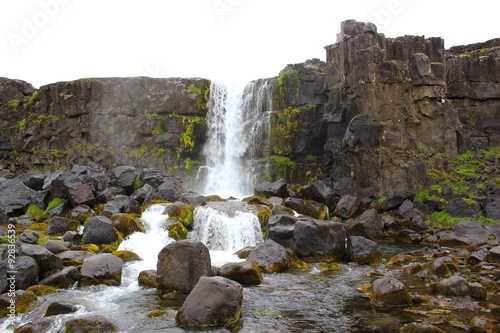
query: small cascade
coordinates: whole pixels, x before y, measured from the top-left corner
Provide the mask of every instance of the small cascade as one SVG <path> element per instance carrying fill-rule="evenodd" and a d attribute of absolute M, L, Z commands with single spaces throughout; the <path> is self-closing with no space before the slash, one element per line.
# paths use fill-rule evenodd
<path fill-rule="evenodd" d="M 252 193 L 257 179 L 254 168 L 254 160 L 264 155 L 266 146 L 265 142 L 269 126 L 269 112 L 272 107 L 272 88 L 268 80 L 257 80 L 247 84 L 239 83 L 212 82 L 210 92 L 209 111 L 207 115 L 208 139 L 204 149 L 204 154 L 206 158 L 206 165 L 200 168 L 197 178 L 197 183 L 201 184 L 201 188 L 196 189 L 199 193 L 208 194 L 217 194 L 223 196 L 231 196 L 242 197 Z"/>
<path fill-rule="evenodd" d="M 237 257 L 232 255 L 234 252 L 248 246 L 252 246 L 259 245 L 263 241 L 260 223 L 256 215 L 251 210 L 246 203 L 238 202 L 211 202 L 204 206 L 197 207 L 194 212 L 194 223 L 193 231 L 189 233 L 189 238 L 201 241 L 211 250 L 212 263 L 216 265 L 230 261 L 240 261 Z"/>

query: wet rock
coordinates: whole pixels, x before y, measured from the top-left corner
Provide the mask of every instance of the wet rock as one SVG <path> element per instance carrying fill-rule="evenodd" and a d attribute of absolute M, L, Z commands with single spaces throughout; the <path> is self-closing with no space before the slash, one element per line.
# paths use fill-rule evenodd
<path fill-rule="evenodd" d="M 287 198 L 285 201 L 285 207 L 295 210 L 297 213 L 309 216 L 315 219 L 325 220 L 328 210 L 324 204 L 320 203 L 310 200 L 304 200 L 296 198 Z"/>
<path fill-rule="evenodd" d="M 450 275 L 458 270 L 458 261 L 454 258 L 450 256 L 445 257 L 441 257 L 433 260 L 428 263 L 427 266 L 430 271 L 440 277 L 446 277 Z"/>
<path fill-rule="evenodd" d="M 62 217 L 55 216 L 49 221 L 45 230 L 45 233 L 49 235 L 62 234 L 66 233 L 68 231 L 75 231 L 80 227 L 80 223 L 77 221 Z"/>
<path fill-rule="evenodd" d="M 361 236 L 374 240 L 383 233 L 384 224 L 381 217 L 375 209 L 369 209 L 357 218 L 348 223 L 346 227 L 347 233 L 348 235 Z"/>
<path fill-rule="evenodd" d="M 473 333 L 487 333 L 492 332 L 493 329 L 495 324 L 488 318 L 484 316 L 474 316 L 470 321 L 468 327 L 468 332 Z"/>
<path fill-rule="evenodd" d="M 500 245 L 489 250 L 486 256 L 485 260 L 490 263 L 496 263 L 500 264 Z"/>
<path fill-rule="evenodd" d="M 155 270 L 144 270 L 146 271 L 141 271 L 138 277 L 138 282 L 139 286 L 149 288 L 157 288 L 157 271 Z"/>
<path fill-rule="evenodd" d="M 115 229 L 123 234 L 124 238 L 136 232 L 145 232 L 144 227 L 140 221 L 130 214 L 117 213 L 111 215 L 110 218 Z"/>
<path fill-rule="evenodd" d="M 336 222 L 310 219 L 296 221 L 294 233 L 294 252 L 300 259 L 308 258 L 318 260 L 324 260 L 333 261 L 341 259 L 346 256 L 345 244 L 346 232 L 344 224 Z"/>
<path fill-rule="evenodd" d="M 67 333 L 95 332 L 103 332 L 101 333 L 115 332 L 116 328 L 113 323 L 103 316 L 95 314 L 91 314 L 71 319 L 66 322 L 64 326 L 64 332 Z"/>
<path fill-rule="evenodd" d="M 123 261 L 124 262 L 129 262 L 138 261 L 142 260 L 139 255 L 135 253 L 130 251 L 121 250 L 119 251 L 115 251 L 111 253 L 111 254 L 121 258 Z"/>
<path fill-rule="evenodd" d="M 54 323 L 54 319 L 52 318 L 42 318 L 44 319 L 36 320 L 32 321 L 28 323 L 18 327 L 13 331 L 16 333 L 44 333 L 49 332 L 50 328 Z"/>
<path fill-rule="evenodd" d="M 50 303 L 46 310 L 45 315 L 46 317 L 64 314 L 74 313 L 78 311 L 78 310 L 82 308 L 82 306 L 76 303 L 61 301 Z"/>
<path fill-rule="evenodd" d="M 85 257 L 82 264 L 81 271 L 81 278 L 79 282 L 79 287 L 103 284 L 111 286 L 119 286 L 121 283 L 123 261 L 121 258 L 108 254 L 98 254 L 91 256 Z"/>
<path fill-rule="evenodd" d="M 57 288 L 69 288 L 73 287 L 75 283 L 79 281 L 81 276 L 80 271 L 74 266 L 68 266 L 57 272 L 50 275 L 44 279 L 40 281 L 40 284 L 49 286 Z"/>
<path fill-rule="evenodd" d="M 25 244 L 21 246 L 20 253 L 22 255 L 31 257 L 35 259 L 39 267 L 41 273 L 61 269 L 63 265 L 63 260 L 61 259 L 44 247 L 40 245 Z"/>
<path fill-rule="evenodd" d="M 15 279 L 15 283 L 16 289 L 26 289 L 30 286 L 36 284 L 38 281 L 40 269 L 35 259 L 31 257 L 27 256 L 17 256 L 12 270 L 10 265 L 7 266 L 9 271 L 14 271 Z M 5 264 L 7 262 L 4 260 Z"/>
<path fill-rule="evenodd" d="M 400 333 L 446 333 L 446 332 L 435 326 L 430 324 L 412 323 L 411 324 L 407 324 L 402 327 Z"/>
<path fill-rule="evenodd" d="M 431 283 L 431 288 L 433 291 L 435 293 L 446 296 L 459 297 L 470 296 L 471 292 L 470 291 L 470 287 L 468 283 L 464 278 L 457 276 L 453 276 L 449 278 L 432 284 Z"/>
<path fill-rule="evenodd" d="M 267 197 L 272 197 L 274 196 L 283 198 L 287 196 L 287 185 L 286 180 L 282 179 L 273 183 L 271 182 L 265 182 L 257 185 L 254 190 L 254 194 L 257 195 L 261 195 Z"/>
<path fill-rule="evenodd" d="M 198 241 L 188 240 L 182 240 L 167 245 L 162 249 L 158 255 L 157 270 L 157 278 L 158 288 L 162 290 L 189 292 L 194 288 L 201 276 L 211 276 L 211 260 L 208 248 L 202 243 Z"/>
<path fill-rule="evenodd" d="M 88 219 L 83 231 L 82 236 L 85 243 L 90 244 L 106 244 L 114 242 L 118 240 L 118 236 L 117 231 L 113 226 L 112 221 L 108 218 L 104 216 L 96 216 Z"/>
<path fill-rule="evenodd" d="M 361 236 L 351 236 L 347 238 L 347 254 L 350 259 L 355 262 L 361 265 L 370 265 L 375 266 L 381 263 L 383 258 L 382 253 L 377 243 Z"/>
<path fill-rule="evenodd" d="M 291 251 L 286 249 L 286 248 L 272 240 L 268 239 L 262 244 L 255 248 L 250 254 L 247 259 L 247 261 L 254 262 L 258 265 L 261 271 L 265 273 L 274 273 L 281 272 L 289 268 L 289 263 L 293 260 Z"/>
<path fill-rule="evenodd" d="M 244 248 L 239 250 L 234 253 L 240 259 L 247 259 L 249 255 L 256 247 L 254 246 L 247 246 Z"/>
<path fill-rule="evenodd" d="M 189 204 L 195 207 L 199 206 L 207 202 L 209 202 L 208 201 L 207 197 L 191 191 L 181 194 L 181 195 L 179 199 L 181 201 Z"/>
<path fill-rule="evenodd" d="M 68 248 L 62 244 L 56 241 L 50 240 L 45 243 L 44 247 L 54 254 L 57 254 L 68 250 Z"/>
<path fill-rule="evenodd" d="M 228 263 L 219 268 L 218 274 L 224 277 L 243 284 L 259 284 L 263 282 L 263 277 L 259 269 L 259 266 L 254 262 L 244 261 L 246 262 Z"/>
<path fill-rule="evenodd" d="M 95 255 L 91 253 L 86 251 L 77 251 L 72 250 L 68 251 L 64 251 L 56 255 L 63 260 L 63 265 L 66 266 L 73 266 L 80 265 L 82 264 L 84 259 L 89 256 Z"/>
<path fill-rule="evenodd" d="M 386 211 L 398 208 L 402 205 L 405 200 L 409 200 L 413 201 L 415 194 L 414 194 L 410 192 L 401 192 L 390 196 L 382 203 L 381 208 L 381 209 Z"/>
<path fill-rule="evenodd" d="M 361 202 L 360 201 L 358 197 L 350 195 L 343 195 L 337 204 L 333 213 L 333 215 L 339 216 L 345 219 L 351 218 L 357 211 L 359 208 Z"/>
<path fill-rule="evenodd" d="M 274 215 L 269 218 L 268 223 L 268 238 L 274 241 L 287 248 L 292 249 L 294 248 L 294 241 L 293 237 L 294 235 L 295 225 L 299 219 L 295 217 L 287 215 Z"/>
<path fill-rule="evenodd" d="M 171 201 L 171 202 L 179 200 L 181 194 L 186 192 L 179 180 L 173 177 L 166 177 L 161 185 L 158 186 L 158 192 L 156 195 L 157 198 L 167 201 Z"/>
<path fill-rule="evenodd" d="M 170 219 L 175 219 L 182 223 L 185 227 L 192 225 L 193 221 L 194 207 L 192 205 L 181 202 L 176 202 L 166 208 L 165 211 L 169 216 Z"/>
<path fill-rule="evenodd" d="M 24 314 L 30 312 L 37 305 L 39 305 L 40 301 L 37 295 L 30 291 L 20 290 L 16 290 L 14 293 L 14 298 L 7 293 L 0 295 L 0 318 L 6 316 L 11 311 L 7 308 L 11 305 L 10 300 L 15 299 L 15 314 Z"/>
<path fill-rule="evenodd" d="M 454 232 L 456 235 L 468 237 L 473 239 L 480 243 L 488 241 L 491 234 L 489 230 L 485 226 L 485 225 L 479 222 L 475 221 L 459 221 L 449 228 L 448 230 Z"/>
<path fill-rule="evenodd" d="M 222 326 L 234 323 L 239 320 L 241 313 L 241 308 L 243 297 L 243 287 L 238 283 L 223 277 L 201 277 L 198 282 L 185 301 L 176 316 L 176 321 L 179 326 L 204 327 Z"/>
<path fill-rule="evenodd" d="M 412 299 L 403 283 L 398 280 L 394 278 L 381 278 L 374 281 L 372 287 L 372 291 L 370 295 L 371 300 L 371 304 L 376 306 L 383 307 L 404 307 L 412 305 Z"/>

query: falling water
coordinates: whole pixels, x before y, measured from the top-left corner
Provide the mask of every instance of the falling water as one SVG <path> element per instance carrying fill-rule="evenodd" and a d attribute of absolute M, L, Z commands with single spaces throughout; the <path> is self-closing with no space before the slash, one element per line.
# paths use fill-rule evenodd
<path fill-rule="evenodd" d="M 208 139 L 204 149 L 204 153 L 206 160 L 206 166 L 200 168 L 197 181 L 202 185 L 198 192 L 205 194 L 217 194 L 223 196 L 231 196 L 242 197 L 252 193 L 257 178 L 254 166 L 255 159 L 262 155 L 265 145 L 264 141 L 268 131 L 268 113 L 271 109 L 272 103 L 272 89 L 267 80 L 258 80 L 247 83 L 238 83 L 212 82 L 210 92 L 209 111 L 207 115 Z"/>

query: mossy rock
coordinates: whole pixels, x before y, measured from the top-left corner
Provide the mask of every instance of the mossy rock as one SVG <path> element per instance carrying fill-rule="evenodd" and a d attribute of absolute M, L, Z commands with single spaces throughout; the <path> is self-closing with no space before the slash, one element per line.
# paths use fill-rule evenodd
<path fill-rule="evenodd" d="M 292 270 L 308 270 L 310 267 L 311 266 L 307 263 L 297 258 L 295 258 L 291 260 L 288 265 L 288 268 Z"/>
<path fill-rule="evenodd" d="M 397 266 L 403 266 L 415 261 L 416 261 L 416 258 L 413 256 L 401 253 L 394 256 L 389 260 L 388 265 Z"/>
<path fill-rule="evenodd" d="M 84 205 L 79 205 L 74 208 L 67 213 L 66 216 L 69 219 L 77 221 L 81 223 L 82 224 L 84 224 L 87 219 L 96 215 L 93 209 L 88 206 Z"/>
<path fill-rule="evenodd" d="M 192 225 L 194 221 L 193 218 L 194 208 L 192 205 L 179 202 L 176 202 L 165 209 L 168 214 L 170 219 L 175 219 L 182 223 L 186 228 Z"/>
<path fill-rule="evenodd" d="M 80 249 L 84 251 L 88 251 L 90 253 L 95 254 L 99 252 L 100 250 L 99 246 L 95 244 L 85 244 L 80 246 Z"/>
<path fill-rule="evenodd" d="M 174 219 L 175 220 L 168 220 L 167 223 L 169 224 L 165 225 L 165 227 L 169 232 L 169 236 L 174 239 L 177 240 L 182 240 L 187 238 L 187 235 L 188 231 L 184 225 L 180 222 Z"/>
<path fill-rule="evenodd" d="M 15 297 L 9 297 L 9 293 L 7 293 L 0 295 L 0 317 L 6 317 L 10 312 L 9 306 L 11 306 L 10 300 L 15 300 L 15 314 L 23 314 L 28 313 L 39 299 L 37 295 L 31 291 L 17 290 L 15 293 Z"/>
<path fill-rule="evenodd" d="M 243 202 L 254 205 L 264 205 L 270 207 L 274 206 L 272 204 L 266 197 L 256 195 L 254 196 L 253 196 L 242 199 Z"/>
<path fill-rule="evenodd" d="M 33 292 L 35 295 L 40 296 L 52 294 L 56 293 L 57 289 L 51 286 L 43 285 L 33 285 L 35 286 L 31 286 L 25 290 Z"/>
<path fill-rule="evenodd" d="M 147 312 L 147 317 L 151 318 L 155 318 L 167 315 L 168 313 L 167 311 L 163 310 L 154 310 L 156 311 L 152 311 L 148 313 Z"/>
<path fill-rule="evenodd" d="M 157 271 L 155 270 L 144 270 L 146 271 L 141 271 L 138 277 L 138 282 L 139 286 L 149 288 L 156 288 L 157 286 L 157 281 L 156 283 L 157 275 Z"/>
<path fill-rule="evenodd" d="M 206 196 L 208 202 L 224 202 L 228 200 L 224 199 L 217 195 L 208 195 L 210 196 Z"/>
<path fill-rule="evenodd" d="M 401 282 L 396 279 L 392 278 L 381 278 L 374 281 L 372 285 L 372 290 L 370 296 L 372 306 L 373 305 L 381 307 L 404 307 L 412 305 L 412 300 L 405 286 Z"/>
<path fill-rule="evenodd" d="M 104 333 L 105 332 L 116 332 L 116 326 L 106 318 L 100 315 L 87 315 L 82 317 L 68 320 L 65 324 L 64 331 L 65 333 L 98 332 Z"/>
<path fill-rule="evenodd" d="M 113 214 L 110 218 L 113 223 L 114 228 L 122 233 L 125 237 L 135 232 L 145 232 L 145 229 L 141 222 L 132 215 L 130 214 L 123 214 L 119 213 L 117 214 Z"/>
<path fill-rule="evenodd" d="M 124 262 L 126 262 L 138 261 L 142 260 L 139 255 L 136 254 L 136 253 L 129 251 L 122 250 L 118 251 L 115 251 L 110 254 L 120 257 Z"/>
<path fill-rule="evenodd" d="M 267 236 L 268 221 L 272 213 L 270 207 L 260 204 L 253 204 L 251 207 L 253 213 L 258 217 L 261 228 L 261 230 L 263 234 L 263 236 Z M 262 237 L 265 238 L 267 237 Z"/>
<path fill-rule="evenodd" d="M 335 262 L 334 262 L 328 264 L 324 267 L 323 271 L 332 271 L 341 270 L 345 268 L 340 264 Z"/>

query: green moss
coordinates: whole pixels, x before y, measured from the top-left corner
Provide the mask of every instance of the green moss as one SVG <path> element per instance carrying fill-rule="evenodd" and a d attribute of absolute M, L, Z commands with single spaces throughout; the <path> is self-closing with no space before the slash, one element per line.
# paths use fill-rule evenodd
<path fill-rule="evenodd" d="M 42 220 L 46 220 L 48 217 L 49 212 L 53 209 L 59 206 L 64 203 L 65 203 L 65 200 L 63 199 L 57 198 L 53 198 L 49 203 L 46 209 L 41 216 Z"/>
<path fill-rule="evenodd" d="M 293 150 L 294 140 L 298 132 L 299 124 L 297 117 L 301 112 L 301 109 L 291 107 L 275 112 L 271 115 L 270 122 L 269 138 L 273 154 L 282 155 L 290 154 Z"/>
<path fill-rule="evenodd" d="M 37 101 L 39 98 L 40 93 L 38 90 L 34 92 L 33 93 L 30 97 L 25 97 L 25 101 L 27 102 L 29 106 L 33 106 Z"/>
<path fill-rule="evenodd" d="M 14 110 L 16 110 L 19 105 L 20 105 L 20 101 L 18 100 L 11 100 L 7 102 L 8 107 L 9 107 Z"/>
<path fill-rule="evenodd" d="M 15 126 L 15 127 L 17 130 L 21 130 L 24 129 L 25 126 L 27 122 L 27 119 L 23 119 L 19 121 L 18 121 Z"/>
<path fill-rule="evenodd" d="M 147 316 L 150 318 L 155 318 L 167 315 L 168 313 L 167 311 L 163 310 L 156 310 L 148 313 Z"/>
<path fill-rule="evenodd" d="M 108 127 L 106 134 L 107 133 L 109 135 L 114 135 L 115 133 L 115 128 L 112 126 Z"/>
<path fill-rule="evenodd" d="M 271 155 L 264 158 L 261 160 L 267 161 L 265 160 L 274 162 L 272 166 L 272 175 L 268 176 L 272 179 L 270 180 L 276 179 L 280 179 L 282 178 L 287 179 L 291 178 L 291 176 L 296 167 L 296 163 L 286 156 L 275 155 Z"/>
<path fill-rule="evenodd" d="M 157 158 L 161 157 L 161 156 L 167 152 L 168 151 L 164 148 L 153 148 L 151 152 L 152 155 Z"/>
<path fill-rule="evenodd" d="M 202 92 L 200 88 L 193 84 L 192 83 L 189 87 L 187 92 L 190 93 L 202 94 Z"/>
<path fill-rule="evenodd" d="M 27 208 L 26 213 L 27 214 L 32 215 L 35 220 L 39 222 L 40 221 L 42 220 L 42 217 L 44 213 L 44 210 L 34 204 L 32 204 Z"/>
<path fill-rule="evenodd" d="M 154 135 L 159 135 L 166 134 L 166 133 L 160 125 L 159 125 L 155 127 L 152 133 Z"/>
<path fill-rule="evenodd" d="M 130 150 L 129 156 L 132 158 L 138 159 L 142 158 L 147 151 L 147 146 L 144 145 L 142 146 L 131 151 Z"/>
<path fill-rule="evenodd" d="M 159 115 L 156 113 L 149 113 L 148 110 L 145 110 L 144 112 L 144 116 L 149 119 L 163 120 L 167 118 L 164 116 Z"/>
<path fill-rule="evenodd" d="M 187 158 L 183 160 L 185 161 L 184 162 L 185 166 L 184 165 L 185 170 L 190 170 L 194 167 L 200 166 L 201 164 L 201 162 L 194 160 L 190 159 L 192 158 Z"/>

